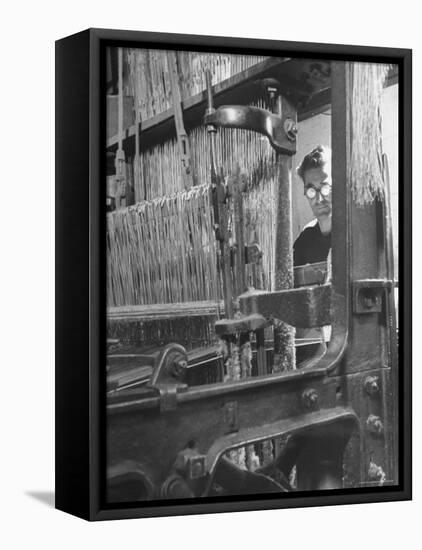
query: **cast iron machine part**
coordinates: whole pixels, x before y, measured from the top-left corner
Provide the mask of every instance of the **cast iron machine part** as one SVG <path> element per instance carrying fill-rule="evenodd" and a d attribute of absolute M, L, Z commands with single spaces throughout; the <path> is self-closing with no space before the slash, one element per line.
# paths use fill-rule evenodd
<path fill-rule="evenodd" d="M 108 482 L 109 497 L 117 501 L 185 498 L 213 495 L 216 486 L 222 487 L 226 494 L 251 494 L 266 492 L 282 493 L 289 490 L 288 475 L 293 465 L 298 464 L 298 487 L 323 488 L 327 480 L 336 487 L 341 486 L 341 467 L 344 448 L 351 435 L 357 429 L 357 417 L 353 410 L 338 404 L 335 380 L 329 381 L 317 374 L 293 372 L 246 379 L 236 382 L 214 384 L 189 388 L 184 382 L 185 351 L 181 345 L 173 344 L 163 348 L 147 388 L 118 392 L 109 398 L 108 453 L 109 457 Z M 228 450 L 265 441 L 281 436 L 290 436 L 288 443 L 273 463 L 255 472 L 248 472 L 238 468 L 223 456 Z M 312 464 L 300 466 L 307 456 L 313 456 Z"/>
<path fill-rule="evenodd" d="M 323 439 L 329 431 L 326 426 L 342 424 L 346 418 L 347 430 L 340 430 L 341 437 L 330 437 L 336 444 L 327 446 L 335 458 L 330 462 L 340 463 L 344 444 L 344 433 L 350 436 L 354 418 L 352 411 L 337 410 L 333 418 L 322 413 L 312 401 L 312 406 L 303 396 L 307 390 L 300 392 L 300 404 L 310 416 L 297 422 L 283 421 L 265 423 L 266 418 L 261 419 L 261 425 L 248 427 L 243 431 L 239 429 L 238 401 L 223 402 L 223 437 L 216 440 L 207 455 L 201 454 L 199 442 L 192 437 L 177 454 L 174 463 L 169 465 L 170 474 L 164 479 L 158 480 L 152 469 L 146 486 L 156 486 L 156 497 L 171 498 L 206 495 L 212 490 L 213 482 L 222 487 L 231 494 L 253 494 L 257 492 L 283 492 L 289 489 L 288 477 L 289 471 L 300 454 L 299 441 L 307 442 L 315 438 L 315 432 Z M 210 77 L 208 72 L 207 79 L 208 108 L 204 120 L 209 130 L 211 147 L 211 172 L 216 236 L 219 242 L 226 314 L 228 319 L 216 323 L 216 333 L 229 341 L 236 334 L 243 333 L 246 339 L 251 331 L 256 331 L 259 339 L 259 334 L 275 314 L 274 308 L 265 316 L 255 310 L 234 320 L 233 312 L 233 290 L 230 272 L 232 254 L 228 245 L 227 210 L 221 207 L 225 202 L 229 191 L 216 167 L 215 158 L 215 137 L 216 127 L 241 128 L 266 135 L 277 152 L 292 155 L 295 151 L 296 130 L 295 113 L 288 110 L 279 116 L 259 108 L 244 106 L 224 106 L 215 111 L 213 106 Z M 177 408 L 178 400 L 188 393 L 188 387 L 183 383 L 186 354 L 181 346 L 173 345 L 163 349 L 148 386 L 159 393 L 160 412 L 164 414 Z M 256 442 L 264 441 L 286 434 L 290 435 L 288 443 L 274 464 L 266 466 L 265 472 L 246 472 L 238 468 L 224 457 L 224 451 Z M 293 296 L 293 303 L 289 310 L 298 311 L 301 326 L 320 323 L 321 319 L 309 319 L 315 302 L 311 299 L 299 308 L 295 299 L 312 295 L 312 291 L 305 289 Z M 245 290 L 242 270 L 245 259 L 244 253 L 237 265 L 237 294 Z M 279 472 L 278 481 L 266 475 L 270 471 L 274 476 L 275 468 Z M 276 87 L 270 98 L 274 104 L 277 99 Z M 260 403 L 263 408 L 268 406 L 269 400 L 264 398 Z M 307 438 L 300 433 L 308 430 L 309 434 Z M 242 238 L 238 235 L 242 250 L 244 246 Z M 143 472 L 149 469 L 142 466 L 137 469 Z M 337 477 L 336 483 L 339 487 L 342 481 Z M 230 385 L 224 384 L 224 390 L 228 389 Z M 291 297 L 288 292 L 281 296 Z M 146 491 L 149 499 L 152 492 Z M 321 480 L 316 480 L 317 487 Z"/>
<path fill-rule="evenodd" d="M 178 376 L 184 369 L 172 368 L 170 377 L 159 378 L 148 388 L 129 390 L 112 394 L 108 400 L 107 462 L 110 470 L 109 492 L 113 501 L 128 500 L 124 492 L 116 494 L 116 470 L 125 475 L 138 472 L 144 481 L 138 500 L 210 495 L 219 481 L 234 493 L 253 494 L 259 481 L 269 490 L 286 490 L 285 484 L 274 481 L 267 484 L 263 479 L 237 472 L 232 465 L 221 461 L 228 450 L 284 436 L 290 438 L 284 450 L 276 456 L 275 462 L 256 474 L 268 478 L 276 468 L 286 476 L 294 463 L 297 469 L 297 490 L 307 490 L 398 483 L 397 460 L 397 377 L 391 326 L 386 321 L 386 315 L 394 316 L 391 262 L 384 259 L 391 248 L 385 229 L 381 200 L 359 209 L 353 202 L 348 184 L 348 151 L 344 137 L 350 134 L 346 112 L 350 98 L 347 86 L 347 63 L 332 63 L 333 173 L 337 185 L 333 191 L 332 283 L 277 291 L 273 293 L 258 291 L 245 292 L 240 298 L 241 319 L 228 319 L 215 326 L 221 336 L 240 331 L 258 330 L 275 316 L 290 325 L 304 328 L 332 324 L 332 337 L 326 353 L 303 369 L 264 375 L 231 382 L 189 387 Z M 269 139 L 281 144 L 272 117 L 267 117 L 271 122 L 266 130 Z M 207 113 L 208 124 L 224 120 L 223 114 Z M 233 111 L 246 123 L 245 109 Z M 283 146 L 294 147 L 287 134 Z M 253 120 L 259 120 L 262 129 L 262 113 Z M 168 373 L 168 368 L 161 366 L 161 372 Z M 352 461 L 347 458 L 350 452 L 354 453 Z"/>
<path fill-rule="evenodd" d="M 174 462 L 167 465 L 168 477 L 160 478 L 152 464 L 149 475 L 145 473 L 149 469 L 143 464 L 137 468 L 148 480 L 146 487 L 154 486 L 156 498 L 180 498 L 210 494 L 215 483 L 230 494 L 253 494 L 257 492 L 284 492 L 289 489 L 288 474 L 300 455 L 300 448 L 310 445 L 309 441 L 329 439 L 331 443 L 324 446 L 333 456 L 313 465 L 313 471 L 323 464 L 339 464 L 345 444 L 354 426 L 353 411 L 339 409 L 326 414 L 318 409 L 321 405 L 303 397 L 307 390 L 303 388 L 298 394 L 299 407 L 306 413 L 304 417 L 293 421 L 278 418 L 274 423 L 267 415 L 261 416 L 260 411 L 266 409 L 271 399 L 259 394 L 260 382 L 249 379 L 241 383 L 245 389 L 250 387 L 257 395 L 253 411 L 247 410 L 249 427 L 240 430 L 239 401 L 228 401 L 224 398 L 219 408 L 223 411 L 222 433 L 212 443 L 207 454 L 202 454 L 199 438 L 191 437 L 177 453 Z M 230 190 L 215 164 L 215 133 L 217 127 L 241 128 L 266 135 L 277 152 L 292 155 L 295 151 L 296 130 L 295 113 L 287 109 L 281 117 L 259 108 L 244 106 L 223 106 L 216 110 L 213 106 L 210 77 L 208 72 L 207 77 L 208 108 L 204 120 L 209 130 L 211 149 L 211 172 L 216 236 L 219 242 L 226 314 L 228 318 L 216 323 L 216 333 L 229 341 L 240 332 L 246 339 L 251 331 L 257 332 L 257 341 L 262 341 L 263 328 L 283 309 L 295 313 L 300 325 L 318 326 L 321 322 L 321 315 L 317 316 L 313 311 L 323 311 L 322 321 L 328 322 L 327 308 L 315 308 L 315 301 L 328 300 L 327 287 L 321 299 L 319 294 L 314 298 L 312 290 L 302 289 L 292 295 L 287 291 L 280 296 L 287 297 L 286 305 L 279 300 L 263 315 L 255 309 L 235 319 L 233 306 L 234 290 L 230 274 L 233 254 L 228 245 L 227 211 L 223 206 Z M 186 352 L 176 344 L 165 347 L 160 355 L 148 386 L 159 393 L 159 408 L 162 414 L 177 410 L 180 399 L 190 394 L 184 380 L 184 367 L 186 363 Z M 257 472 L 243 471 L 225 458 L 223 451 L 289 434 L 287 444 L 274 463 Z M 245 290 L 242 271 L 247 251 L 237 262 L 237 294 Z M 218 398 L 231 390 L 230 383 L 213 388 L 212 395 Z M 275 87 L 270 99 L 275 104 L 279 94 Z M 331 434 L 333 424 L 341 426 L 336 436 Z M 268 390 L 271 394 L 278 385 L 275 378 Z M 242 236 L 237 235 L 237 240 L 244 250 Z M 341 480 L 337 474 L 336 485 L 341 486 Z M 151 490 L 143 492 L 151 499 Z M 287 315 L 287 320 L 292 324 L 297 324 Z M 247 300 L 251 292 L 240 298 Z M 322 480 L 315 479 L 317 488 Z M 232 189 L 233 195 L 240 190 Z M 279 473 L 275 481 L 275 470 Z M 114 476 L 113 488 L 117 484 Z M 117 411 L 120 404 L 115 403 Z"/>

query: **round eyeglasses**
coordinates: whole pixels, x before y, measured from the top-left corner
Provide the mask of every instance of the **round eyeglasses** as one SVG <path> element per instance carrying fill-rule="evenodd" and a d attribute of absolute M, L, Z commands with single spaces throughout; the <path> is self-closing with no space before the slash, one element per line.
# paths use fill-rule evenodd
<path fill-rule="evenodd" d="M 331 185 L 327 184 L 323 184 L 319 190 L 318 190 L 311 186 L 307 187 L 305 191 L 305 194 L 307 198 L 313 200 L 316 196 L 319 192 L 321 196 L 325 198 L 326 197 L 331 193 Z"/>

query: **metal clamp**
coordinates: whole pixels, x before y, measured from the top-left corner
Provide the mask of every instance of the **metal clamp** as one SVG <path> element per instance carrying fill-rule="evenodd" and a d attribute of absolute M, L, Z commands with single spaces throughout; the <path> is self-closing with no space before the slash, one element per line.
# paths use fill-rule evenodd
<path fill-rule="evenodd" d="M 321 262 L 299 266 L 294 267 L 294 287 L 308 286 L 318 284 L 322 284 L 326 282 L 328 269 L 327 261 Z"/>
<path fill-rule="evenodd" d="M 204 118 L 204 124 L 216 127 L 236 128 L 254 131 L 267 136 L 273 148 L 280 153 L 292 155 L 296 153 L 296 137 L 297 129 L 295 120 L 290 116 L 281 117 L 266 110 L 256 107 L 241 105 L 231 105 L 227 106 L 222 106 L 213 112 L 207 113 Z"/>
<path fill-rule="evenodd" d="M 178 344 L 173 343 L 165 346 L 156 360 L 153 372 L 147 386 L 159 390 L 160 400 L 160 410 L 163 412 L 174 410 L 177 406 L 177 393 L 187 390 L 187 385 L 183 383 L 185 377 L 187 364 L 187 353 L 184 347 Z"/>
<path fill-rule="evenodd" d="M 187 391 L 188 386 L 185 384 L 165 384 L 161 385 L 156 385 L 155 388 L 159 391 L 160 399 L 160 411 L 163 412 L 174 411 L 177 407 L 177 397 L 179 392 Z"/>

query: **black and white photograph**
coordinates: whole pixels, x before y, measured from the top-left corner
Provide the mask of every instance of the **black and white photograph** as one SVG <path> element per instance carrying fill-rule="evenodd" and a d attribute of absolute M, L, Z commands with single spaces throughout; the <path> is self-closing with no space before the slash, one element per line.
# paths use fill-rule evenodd
<path fill-rule="evenodd" d="M 207 2 L 74 0 L 70 3 L 24 1 L 5 4 L 2 14 L 2 81 L 0 106 L 3 180 L 1 227 L 2 394 L 0 399 L 2 444 L 1 548 L 45 550 L 153 548 L 158 550 L 201 549 L 396 550 L 417 548 L 422 507 L 422 439 L 419 435 L 422 418 L 420 346 L 422 287 L 419 283 L 422 187 L 418 182 L 422 111 L 422 36 L 417 2 L 317 1 L 252 3 Z"/>
<path fill-rule="evenodd" d="M 400 338 L 399 161 L 399 66 L 395 63 L 324 57 L 259 55 L 253 50 L 150 48 L 122 43 L 105 46 L 102 62 L 102 121 L 105 132 L 101 152 L 105 239 L 105 363 L 101 371 L 105 426 L 103 497 L 108 506 L 177 504 L 183 514 L 185 505 L 263 499 L 293 505 L 295 496 L 366 494 L 398 489 L 403 481 L 399 401 L 403 398 L 398 356 Z"/>

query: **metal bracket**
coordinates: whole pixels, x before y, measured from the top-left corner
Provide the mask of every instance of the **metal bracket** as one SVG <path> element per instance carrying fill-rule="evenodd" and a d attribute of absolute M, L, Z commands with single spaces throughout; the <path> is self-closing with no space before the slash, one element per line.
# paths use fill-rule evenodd
<path fill-rule="evenodd" d="M 387 290 L 391 290 L 394 286 L 394 281 L 387 279 L 364 279 L 360 280 L 352 281 L 353 295 L 353 311 L 355 314 L 359 314 L 382 313 L 383 297 Z"/>
<path fill-rule="evenodd" d="M 149 387 L 160 387 L 166 384 L 173 385 L 176 383 L 183 383 L 187 364 L 187 353 L 184 347 L 179 344 L 173 343 L 165 346 L 155 361 L 154 369 L 148 384 Z"/>
<path fill-rule="evenodd" d="M 327 262 L 321 262 L 299 266 L 294 267 L 294 286 L 296 287 L 307 286 L 317 284 L 322 284 L 326 282 L 327 274 Z"/>
<path fill-rule="evenodd" d="M 205 455 L 199 453 L 195 447 L 187 447 L 178 453 L 174 465 L 174 469 L 186 479 L 189 480 L 193 480 L 202 478 L 206 475 L 205 460 Z"/>
<path fill-rule="evenodd" d="M 246 315 L 258 314 L 268 320 L 278 319 L 290 325 L 303 328 L 320 327 L 331 323 L 331 314 L 330 310 L 331 300 L 331 284 L 324 284 L 322 285 L 283 290 L 273 292 L 250 290 L 239 297 L 240 311 Z"/>
<path fill-rule="evenodd" d="M 215 322 L 215 331 L 217 335 L 221 337 L 233 334 L 237 334 L 240 332 L 245 333 L 258 330 L 266 327 L 269 323 L 264 317 L 258 314 L 251 314 L 253 315 L 244 316 L 234 319 L 222 319 Z"/>
<path fill-rule="evenodd" d="M 206 459 L 205 455 L 198 454 L 197 456 L 192 456 L 188 458 L 187 463 L 188 470 L 187 472 L 189 480 L 194 480 L 202 478 L 207 475 L 206 469 L 206 465 L 205 461 Z"/>
<path fill-rule="evenodd" d="M 187 353 L 184 347 L 178 344 L 170 344 L 165 346 L 156 360 L 153 372 L 147 386 L 155 389 L 159 391 L 160 399 L 160 410 L 163 412 L 174 410 L 177 406 L 177 394 L 182 391 L 186 391 L 188 387 L 183 381 L 185 377 L 187 365 Z"/>
<path fill-rule="evenodd" d="M 297 127 L 295 119 L 288 113 L 279 116 L 261 108 L 242 105 L 230 105 L 226 106 L 222 106 L 213 112 L 206 114 L 204 118 L 204 124 L 216 127 L 236 128 L 254 131 L 267 136 L 272 146 L 277 152 L 285 154 L 292 155 L 296 153 L 296 139 Z"/>
<path fill-rule="evenodd" d="M 227 209 L 228 190 L 223 178 L 222 174 L 215 174 L 215 181 L 212 186 L 211 193 L 211 201 L 213 206 L 214 220 L 214 227 L 217 240 L 221 243 L 228 242 L 230 235 L 230 231 L 228 230 Z"/>
<path fill-rule="evenodd" d="M 273 112 L 275 111 L 277 99 L 281 92 L 280 91 L 281 87 L 280 83 L 277 79 L 273 78 L 262 78 L 264 79 L 257 80 L 256 84 L 264 90 L 267 95 L 270 106 L 270 110 Z"/>
<path fill-rule="evenodd" d="M 160 399 L 160 411 L 163 412 L 174 411 L 177 407 L 177 401 L 178 393 L 182 392 L 187 390 L 188 386 L 184 384 L 164 384 L 162 385 L 156 385 L 155 388 L 159 391 Z"/>

